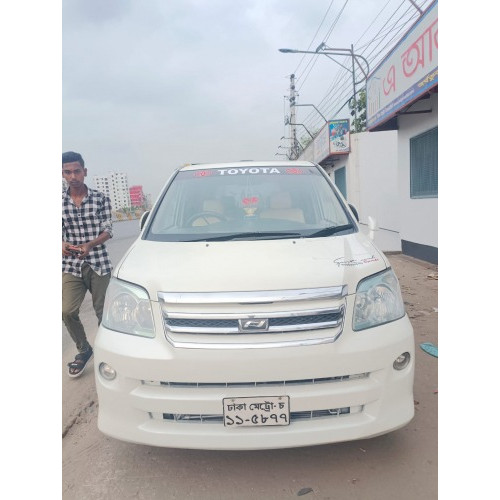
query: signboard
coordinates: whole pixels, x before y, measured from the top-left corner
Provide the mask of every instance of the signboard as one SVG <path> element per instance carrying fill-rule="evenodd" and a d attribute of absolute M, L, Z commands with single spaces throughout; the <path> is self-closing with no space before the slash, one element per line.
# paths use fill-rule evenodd
<path fill-rule="evenodd" d="M 348 154 L 350 151 L 350 126 L 349 119 L 342 119 L 338 120 L 333 120 L 328 122 L 329 138 L 329 150 L 330 154 Z"/>
<path fill-rule="evenodd" d="M 367 128 L 371 129 L 388 120 L 403 108 L 438 84 L 438 2 L 435 1 L 375 70 L 370 75 L 367 80 Z"/>
<path fill-rule="evenodd" d="M 330 120 L 319 132 L 315 138 L 305 149 L 298 158 L 300 159 L 320 163 L 332 155 L 348 154 L 350 151 L 350 123 L 349 119 Z"/>

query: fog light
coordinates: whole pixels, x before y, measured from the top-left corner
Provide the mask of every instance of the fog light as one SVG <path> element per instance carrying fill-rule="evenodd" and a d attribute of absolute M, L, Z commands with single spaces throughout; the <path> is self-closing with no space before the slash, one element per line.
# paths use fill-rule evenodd
<path fill-rule="evenodd" d="M 99 366 L 99 372 L 103 378 L 109 381 L 114 380 L 116 377 L 116 372 L 111 366 L 106 363 L 101 362 Z"/>
<path fill-rule="evenodd" d="M 393 364 L 393 368 L 396 370 L 402 370 L 407 367 L 410 361 L 410 353 L 406 352 L 401 354 L 401 355 L 397 357 Z"/>

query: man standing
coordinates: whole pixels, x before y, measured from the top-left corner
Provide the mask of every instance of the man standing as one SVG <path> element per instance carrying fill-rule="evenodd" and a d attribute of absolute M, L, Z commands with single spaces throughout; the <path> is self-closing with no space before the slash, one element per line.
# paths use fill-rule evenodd
<path fill-rule="evenodd" d="M 84 181 L 87 173 L 82 156 L 74 152 L 67 152 L 62 154 L 62 175 L 69 187 L 62 195 L 62 317 L 67 329 L 77 348 L 78 352 L 74 360 L 68 364 L 68 373 L 70 377 L 79 377 L 94 353 L 88 341 L 82 324 L 79 317 L 79 311 L 87 290 L 91 293 L 94 308 L 99 325 L 102 319 L 105 294 L 111 276 L 112 266 L 104 243 L 112 236 L 112 225 L 111 204 L 109 198 L 99 191 L 88 188 Z"/>

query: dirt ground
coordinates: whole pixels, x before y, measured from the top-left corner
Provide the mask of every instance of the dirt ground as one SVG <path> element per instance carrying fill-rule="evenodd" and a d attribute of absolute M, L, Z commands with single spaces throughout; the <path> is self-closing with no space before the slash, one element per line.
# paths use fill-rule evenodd
<path fill-rule="evenodd" d="M 368 440 L 294 449 L 242 452 L 179 450 L 127 444 L 104 436 L 97 429 L 97 400 L 91 363 L 86 373 L 79 379 L 69 379 L 66 374 L 66 363 L 73 354 L 71 345 L 63 337 L 62 496 L 63 500 L 84 499 L 283 499 L 303 496 L 307 498 L 364 500 L 437 499 L 438 493 L 438 359 L 424 352 L 419 346 L 423 341 L 438 344 L 438 267 L 400 254 L 393 254 L 389 258 L 399 278 L 407 311 L 414 328 L 416 345 L 415 418 L 404 428 L 384 436 Z M 86 298 L 82 314 L 92 342 L 97 330 L 90 303 Z"/>

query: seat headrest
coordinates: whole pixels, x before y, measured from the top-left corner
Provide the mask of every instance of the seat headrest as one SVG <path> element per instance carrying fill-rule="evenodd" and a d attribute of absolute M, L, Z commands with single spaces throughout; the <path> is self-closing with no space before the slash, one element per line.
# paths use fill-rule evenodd
<path fill-rule="evenodd" d="M 212 212 L 221 213 L 223 212 L 223 208 L 222 204 L 220 200 L 210 199 L 208 200 L 204 200 L 202 210 L 205 211 Z"/>
<path fill-rule="evenodd" d="M 269 205 L 271 209 L 284 209 L 291 208 L 292 204 L 291 201 L 291 197 L 289 192 L 278 192 L 270 196 L 270 201 Z"/>

